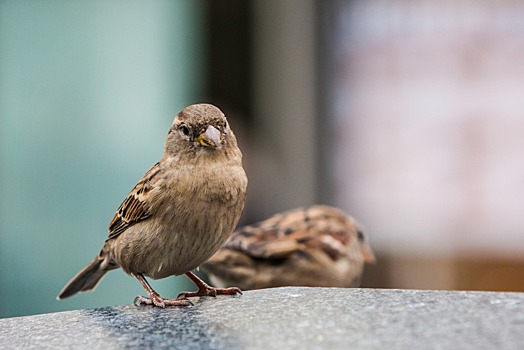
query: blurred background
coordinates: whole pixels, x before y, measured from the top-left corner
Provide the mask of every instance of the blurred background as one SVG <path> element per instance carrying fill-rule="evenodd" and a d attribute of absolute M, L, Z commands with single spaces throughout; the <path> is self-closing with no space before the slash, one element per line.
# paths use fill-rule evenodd
<path fill-rule="evenodd" d="M 213 102 L 227 114 L 238 137 L 250 181 L 248 202 L 240 224 L 252 223 L 285 209 L 317 203 L 335 205 L 358 219 L 366 228 L 379 263 L 366 269 L 365 287 L 524 291 L 524 33 L 524 2 L 509 0 L 496 1 L 364 1 L 189 0 L 171 1 L 50 1 L 0 0 L 0 301 L 0 317 L 6 317 L 128 303 L 144 291 L 137 281 L 118 270 L 110 273 L 94 291 L 59 302 L 54 299 L 65 283 L 97 254 L 107 236 L 107 226 L 120 203 L 143 174 L 161 157 L 165 136 L 177 111 L 196 102 Z M 152 282 L 163 296 L 175 296 L 180 290 L 193 288 L 184 276 Z"/>

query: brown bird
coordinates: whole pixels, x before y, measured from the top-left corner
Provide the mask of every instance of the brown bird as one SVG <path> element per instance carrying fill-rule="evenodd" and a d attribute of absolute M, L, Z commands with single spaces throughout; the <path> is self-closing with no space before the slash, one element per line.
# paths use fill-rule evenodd
<path fill-rule="evenodd" d="M 215 106 L 208 104 L 197 104 L 186 107 L 176 116 L 167 136 L 162 159 L 145 174 L 120 206 L 109 225 L 109 236 L 98 256 L 72 279 L 58 295 L 58 299 L 63 299 L 80 292 L 94 289 L 101 278 L 109 271 L 120 267 L 127 273 L 135 276 L 147 292 L 149 297 L 137 296 L 135 303 L 152 305 L 160 307 L 192 304 L 187 297 L 223 294 L 233 295 L 241 292 L 238 288 L 216 289 L 208 285 L 191 272 L 215 253 L 230 236 L 238 221 L 245 202 L 247 179 L 242 164 L 242 155 L 234 135 L 223 113 Z M 185 274 L 198 286 L 198 292 L 183 292 L 175 299 L 163 299 L 146 281 L 145 276 L 157 279 Z"/>
<path fill-rule="evenodd" d="M 284 286 L 354 287 L 359 285 L 365 263 L 375 263 L 375 257 L 362 230 L 353 218 L 346 216 L 339 210 L 329 206 L 317 205 L 312 207 L 294 209 L 277 214 L 264 221 L 237 229 L 223 247 L 208 261 L 202 265 L 202 269 L 207 273 L 213 285 L 223 287 L 234 285 L 246 290 Z"/>

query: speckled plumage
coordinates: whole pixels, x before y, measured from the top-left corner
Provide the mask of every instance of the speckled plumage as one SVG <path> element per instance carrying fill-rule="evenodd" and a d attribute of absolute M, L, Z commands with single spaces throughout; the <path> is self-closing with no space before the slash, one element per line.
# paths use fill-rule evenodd
<path fill-rule="evenodd" d="M 148 292 L 152 304 L 159 306 L 188 304 L 175 300 L 166 304 L 167 300 L 159 297 L 145 281 L 144 276 L 157 279 L 186 273 L 201 289 L 205 288 L 189 271 L 197 267 L 214 254 L 228 238 L 236 225 L 244 205 L 246 195 L 247 179 L 242 166 L 242 156 L 233 133 L 223 113 L 217 107 L 207 104 L 197 104 L 185 108 L 177 115 L 168 134 L 162 159 L 145 174 L 118 209 L 109 226 L 109 235 L 98 257 L 67 284 L 59 295 L 59 299 L 66 298 L 78 292 L 93 289 L 107 271 L 120 267 L 127 273 L 136 276 Z M 204 295 L 214 295 L 215 291 L 207 288 Z M 140 303 L 151 303 L 141 296 Z M 231 291 L 218 291 L 227 294 L 235 294 Z M 185 297 L 196 293 L 184 293 Z"/>
<path fill-rule="evenodd" d="M 263 221 L 237 229 L 223 247 L 208 261 L 202 265 L 202 269 L 208 273 L 212 284 L 220 287 L 237 285 L 244 290 L 286 286 L 354 287 L 359 285 L 365 263 L 375 262 L 374 255 L 362 230 L 353 218 L 347 216 L 336 208 L 320 205 L 310 207 L 294 209 L 277 214 Z"/>

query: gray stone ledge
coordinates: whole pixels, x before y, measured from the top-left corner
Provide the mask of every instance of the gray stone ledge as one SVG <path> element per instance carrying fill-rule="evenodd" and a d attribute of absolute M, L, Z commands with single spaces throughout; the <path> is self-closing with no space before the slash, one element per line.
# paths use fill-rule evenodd
<path fill-rule="evenodd" d="M 48 348 L 152 348 L 193 349 L 498 349 L 524 349 L 524 293 L 505 293 L 327 288 L 279 288 L 245 292 L 243 296 L 196 299 L 194 307 L 161 309 L 149 307 L 123 306 L 81 310 L 23 317 L 0 319 L 1 348 L 43 349 Z"/>

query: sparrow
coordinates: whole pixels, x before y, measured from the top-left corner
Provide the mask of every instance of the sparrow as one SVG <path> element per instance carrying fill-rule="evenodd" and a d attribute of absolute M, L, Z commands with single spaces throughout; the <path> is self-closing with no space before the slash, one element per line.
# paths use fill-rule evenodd
<path fill-rule="evenodd" d="M 236 295 L 242 292 L 237 288 L 213 288 L 200 279 L 192 271 L 213 255 L 229 237 L 236 226 L 242 211 L 246 196 L 247 178 L 242 165 L 242 155 L 233 132 L 221 110 L 210 104 L 195 104 L 182 109 L 175 118 L 167 136 L 163 156 L 139 181 L 119 207 L 109 225 L 109 235 L 97 257 L 68 282 L 59 294 L 58 299 L 68 298 L 77 293 L 94 289 L 100 280 L 108 271 L 120 268 L 137 279 L 147 292 L 148 297 L 141 296 L 135 297 L 134 304 L 151 305 L 159 307 L 193 305 L 187 298 L 197 296 L 215 296 L 219 294 Z M 182 292 L 174 299 L 164 299 L 151 287 L 145 277 L 156 279 L 182 274 L 190 278 L 198 288 L 198 292 Z"/>
<path fill-rule="evenodd" d="M 309 207 L 295 209 L 279 213 L 263 221 L 237 229 L 223 247 L 211 258 L 200 267 L 208 274 L 212 285 L 223 287 L 236 285 L 245 290 L 287 286 L 354 287 L 359 285 L 365 263 L 375 263 L 375 257 L 363 231 L 354 219 L 335 208 L 322 205 L 315 205 Z"/>

